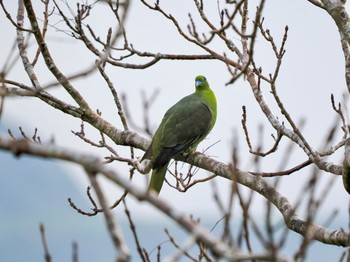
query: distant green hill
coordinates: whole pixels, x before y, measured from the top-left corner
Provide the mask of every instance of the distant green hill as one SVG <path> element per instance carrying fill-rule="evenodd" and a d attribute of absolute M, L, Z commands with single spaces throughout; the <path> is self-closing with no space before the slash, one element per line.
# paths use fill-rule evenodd
<path fill-rule="evenodd" d="M 64 169 L 60 167 L 58 162 L 25 156 L 16 157 L 9 153 L 0 150 L 0 261 L 44 261 L 44 254 L 40 236 L 39 223 L 45 223 L 49 248 L 54 261 L 72 261 L 72 242 L 76 241 L 78 245 L 79 261 L 112 261 L 115 255 L 110 238 L 107 233 L 102 214 L 91 218 L 79 214 L 69 206 L 67 198 L 71 197 L 77 204 L 86 205 L 88 201 L 83 193 L 76 186 Z"/>

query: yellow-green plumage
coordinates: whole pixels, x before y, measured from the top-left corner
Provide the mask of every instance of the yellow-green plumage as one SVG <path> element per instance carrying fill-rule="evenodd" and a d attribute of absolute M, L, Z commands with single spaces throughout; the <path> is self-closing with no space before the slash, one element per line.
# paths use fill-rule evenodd
<path fill-rule="evenodd" d="M 215 96 L 204 76 L 197 76 L 195 80 L 196 91 L 192 94 L 185 97 L 172 106 L 165 114 L 161 123 L 155 133 L 150 145 L 142 159 L 148 159 L 152 161 L 152 175 L 149 186 L 149 189 L 159 193 L 163 184 L 168 165 L 171 159 L 183 153 L 193 153 L 200 142 L 206 137 L 213 127 L 215 123 L 217 114 L 217 106 Z"/>

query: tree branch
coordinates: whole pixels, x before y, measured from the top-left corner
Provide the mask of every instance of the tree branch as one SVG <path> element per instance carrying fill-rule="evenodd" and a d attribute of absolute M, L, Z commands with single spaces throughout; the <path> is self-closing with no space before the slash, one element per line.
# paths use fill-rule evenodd
<path fill-rule="evenodd" d="M 41 32 L 37 18 L 30 0 L 24 0 L 24 4 L 26 9 L 28 18 L 31 24 L 33 32 L 47 67 L 56 78 L 57 80 L 66 90 L 75 101 L 82 109 L 91 111 L 88 104 L 76 89 L 72 85 L 68 79 L 62 73 L 55 64 L 50 52 Z"/>
<path fill-rule="evenodd" d="M 223 243 L 219 243 L 205 230 L 196 226 L 184 216 L 176 211 L 165 202 L 149 193 L 146 189 L 142 189 L 137 188 L 128 180 L 103 164 L 98 157 L 81 153 L 51 145 L 39 145 L 31 143 L 26 140 L 17 140 L 0 136 L 0 148 L 12 152 L 16 155 L 26 154 L 49 158 L 64 160 L 78 164 L 89 170 L 94 170 L 95 172 L 103 175 L 110 180 L 119 185 L 140 200 L 144 200 L 150 203 L 178 223 L 185 229 L 193 234 L 200 240 L 211 248 L 214 253 L 220 254 L 225 257 L 230 257 L 233 255 L 237 255 L 235 251 L 228 247 Z M 270 185 L 261 177 L 239 170 L 235 169 L 235 176 L 232 176 L 231 167 L 208 157 L 202 154 L 194 154 L 183 160 L 188 163 L 209 171 L 227 179 L 236 181 L 241 184 L 259 193 L 275 205 L 282 215 L 288 228 L 304 236 L 309 236 L 313 239 L 327 244 L 345 246 L 349 246 L 350 235 L 342 230 L 331 230 L 326 228 L 306 221 L 297 216 L 293 207 L 289 202 L 287 198 L 280 194 L 275 188 Z M 132 142 L 137 148 L 143 147 L 143 142 L 136 146 L 138 141 L 142 141 L 141 137 Z M 137 137 L 137 135 L 133 135 L 130 137 Z"/>
<path fill-rule="evenodd" d="M 116 262 L 125 262 L 130 260 L 130 252 L 128 246 L 127 246 L 123 236 L 122 231 L 119 225 L 113 215 L 108 205 L 102 189 L 99 184 L 96 177 L 98 170 L 96 173 L 95 169 L 89 169 L 85 168 L 86 171 L 98 198 L 99 202 L 102 207 L 103 213 L 104 214 L 108 230 L 115 246 L 118 252 Z"/>

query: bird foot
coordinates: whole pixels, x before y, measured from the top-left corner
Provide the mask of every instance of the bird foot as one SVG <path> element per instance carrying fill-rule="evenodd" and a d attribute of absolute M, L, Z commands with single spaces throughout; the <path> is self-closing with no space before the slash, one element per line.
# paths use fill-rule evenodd
<path fill-rule="evenodd" d="M 152 161 L 151 161 L 147 159 L 142 160 L 142 162 L 141 163 L 139 158 L 138 161 L 135 161 L 135 168 L 142 174 L 146 174 L 150 172 L 152 168 Z"/>
<path fill-rule="evenodd" d="M 201 155 L 206 155 L 204 153 L 196 151 L 195 153 L 194 151 L 192 155 L 194 156 Z"/>

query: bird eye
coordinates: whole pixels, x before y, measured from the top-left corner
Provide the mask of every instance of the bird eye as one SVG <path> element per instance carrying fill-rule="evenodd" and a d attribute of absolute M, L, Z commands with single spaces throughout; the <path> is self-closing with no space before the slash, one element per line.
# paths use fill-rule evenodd
<path fill-rule="evenodd" d="M 197 80 L 195 83 L 196 88 L 197 87 L 201 85 L 202 83 L 202 81 L 201 80 Z"/>

